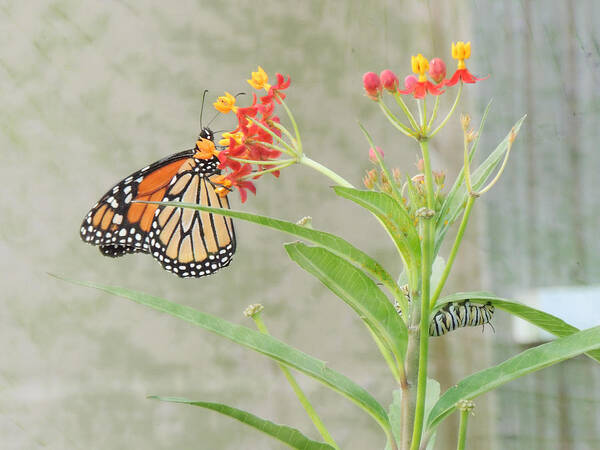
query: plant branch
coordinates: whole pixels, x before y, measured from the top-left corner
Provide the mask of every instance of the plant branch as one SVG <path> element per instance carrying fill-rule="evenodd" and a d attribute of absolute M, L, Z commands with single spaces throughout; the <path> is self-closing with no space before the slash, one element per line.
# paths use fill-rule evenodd
<path fill-rule="evenodd" d="M 418 129 L 418 125 L 412 113 L 404 101 L 401 94 L 397 91 L 394 93 L 394 97 L 398 105 L 400 106 L 407 117 L 411 125 L 415 130 Z"/>
<path fill-rule="evenodd" d="M 474 203 L 475 197 L 469 196 L 458 231 L 445 268 L 439 281 L 435 291 L 430 300 L 430 308 L 434 307 L 436 302 L 440 295 L 451 270 L 454 261 L 462 240 L 470 215 Z"/>
<path fill-rule="evenodd" d="M 419 353 L 415 415 L 411 445 L 411 450 L 419 450 L 423 427 L 427 379 L 429 331 L 429 322 L 430 282 L 432 265 L 434 217 L 423 217 L 423 228 L 421 266 L 421 308 L 419 316 Z M 424 163 L 425 185 L 428 209 L 433 211 L 433 179 L 428 144 L 427 140 L 421 140 L 420 144 Z"/>
<path fill-rule="evenodd" d="M 458 103 L 461 96 L 463 85 L 463 83 L 461 82 L 454 102 L 450 110 L 444 119 L 434 130 L 429 136 L 429 138 L 431 138 L 437 134 L 443 127 L 452 115 Z"/>
<path fill-rule="evenodd" d="M 330 169 L 315 161 L 303 154 L 301 155 L 298 161 L 299 162 L 318 171 L 332 180 L 337 184 L 344 187 L 348 187 L 353 188 L 354 186 L 349 182 L 339 175 Z"/>

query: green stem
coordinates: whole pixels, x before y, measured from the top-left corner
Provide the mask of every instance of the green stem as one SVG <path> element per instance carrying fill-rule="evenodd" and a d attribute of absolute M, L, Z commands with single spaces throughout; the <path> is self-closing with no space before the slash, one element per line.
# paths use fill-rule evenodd
<path fill-rule="evenodd" d="M 452 248 L 446 265 L 433 295 L 430 301 L 430 308 L 434 307 L 436 302 L 439 297 L 448 277 L 464 234 L 470 215 L 472 207 L 474 203 L 475 197 L 469 196 L 457 234 Z"/>
<path fill-rule="evenodd" d="M 384 102 L 381 98 L 378 102 L 380 107 L 390 122 L 400 131 L 404 134 L 409 137 L 415 138 L 414 132 L 408 127 L 401 122 L 391 111 Z"/>
<path fill-rule="evenodd" d="M 279 94 L 276 94 L 282 105 L 286 111 L 287 114 L 292 124 L 296 137 L 297 148 L 299 153 L 300 154 L 304 153 L 303 152 L 302 144 L 298 125 L 291 111 L 283 100 Z"/>
<path fill-rule="evenodd" d="M 342 177 L 330 169 L 315 161 L 303 154 L 299 159 L 298 163 L 299 162 L 318 171 L 332 180 L 337 184 L 341 186 L 346 187 L 353 188 L 354 186 Z"/>
<path fill-rule="evenodd" d="M 271 149 L 279 151 L 295 158 L 297 158 L 297 156 L 296 152 L 291 152 L 285 148 L 283 147 L 278 146 L 274 144 L 262 141 L 261 140 L 260 145 L 261 145 Z"/>
<path fill-rule="evenodd" d="M 279 123 L 275 122 L 272 123 L 273 126 L 281 131 L 289 138 L 293 145 L 293 146 L 297 146 L 297 142 L 289 131 L 289 130 Z"/>
<path fill-rule="evenodd" d="M 460 421 L 458 439 L 457 446 L 457 450 L 464 450 L 466 444 L 467 422 L 468 422 L 469 410 L 461 410 L 460 415 Z"/>
<path fill-rule="evenodd" d="M 435 99 L 434 107 L 432 113 L 432 115 L 428 123 L 426 133 L 431 128 L 436 117 L 438 112 L 440 100 L 439 101 L 440 97 L 438 94 Z"/>
<path fill-rule="evenodd" d="M 279 366 L 308 415 L 325 441 L 337 450 L 339 450 L 339 447 L 332 437 L 323 423 L 312 405 L 289 370 L 285 365 L 278 363 Z M 259 331 L 265 335 L 269 335 L 268 329 L 262 320 L 259 313 L 252 315 L 253 320 L 254 320 Z"/>
<path fill-rule="evenodd" d="M 423 229 L 421 271 L 421 307 L 419 325 L 419 354 L 416 401 L 414 422 L 411 446 L 411 450 L 418 450 L 420 443 L 423 429 L 427 376 L 429 334 L 430 296 L 430 283 L 432 263 L 434 217 L 427 218 L 423 217 Z M 427 140 L 421 140 L 420 144 L 423 156 L 427 205 L 428 209 L 433 210 L 434 205 L 433 196 L 433 179 L 428 144 Z"/>
<path fill-rule="evenodd" d="M 454 102 L 450 110 L 443 121 L 435 129 L 429 136 L 430 139 L 434 136 L 441 130 L 452 115 L 458 103 L 461 96 L 463 85 L 463 83 L 461 82 Z"/>
<path fill-rule="evenodd" d="M 427 112 L 426 97 L 424 97 L 423 100 L 421 123 L 422 133 L 424 134 L 426 133 L 427 117 Z"/>
<path fill-rule="evenodd" d="M 395 92 L 394 97 L 398 105 L 400 106 L 407 117 L 411 125 L 415 130 L 418 129 L 418 125 L 412 113 L 408 107 L 407 106 L 402 97 L 402 94 Z"/>
<path fill-rule="evenodd" d="M 250 174 L 243 176 L 238 179 L 243 180 L 244 180 L 256 178 L 257 176 L 261 176 L 265 174 L 274 172 L 280 170 L 281 170 L 294 164 L 298 161 L 294 160 L 288 160 L 292 162 L 289 162 L 269 169 L 261 170 L 262 171 L 253 172 Z"/>
<path fill-rule="evenodd" d="M 464 161 L 463 165 L 464 173 L 465 185 L 469 194 L 473 194 L 472 186 L 471 182 L 470 163 L 469 147 L 468 134 L 465 129 L 463 138 L 464 146 L 463 144 L 464 150 L 463 152 L 464 156 Z"/>
<path fill-rule="evenodd" d="M 295 155 L 299 152 L 291 146 L 282 138 L 275 133 L 270 129 L 252 117 L 246 116 L 248 120 L 249 120 L 263 130 L 273 137 L 274 140 L 278 142 L 292 153 Z"/>

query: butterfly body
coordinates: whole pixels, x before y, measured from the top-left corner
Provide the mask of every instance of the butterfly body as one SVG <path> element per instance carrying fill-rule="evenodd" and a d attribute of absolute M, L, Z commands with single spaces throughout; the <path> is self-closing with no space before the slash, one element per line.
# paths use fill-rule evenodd
<path fill-rule="evenodd" d="M 119 257 L 129 253 L 149 253 L 162 264 L 163 268 L 181 277 L 199 277 L 211 274 L 217 270 L 228 265 L 235 250 L 235 233 L 231 219 L 194 210 L 140 202 L 179 202 L 192 203 L 221 208 L 229 208 L 227 197 L 220 197 L 215 191 L 215 178 L 220 175 L 219 162 L 215 155 L 212 131 L 205 128 L 201 133 L 195 148 L 177 153 L 154 163 L 130 175 L 111 188 L 87 214 L 81 226 L 80 234 L 83 241 L 100 247 L 100 251 L 104 256 Z"/>

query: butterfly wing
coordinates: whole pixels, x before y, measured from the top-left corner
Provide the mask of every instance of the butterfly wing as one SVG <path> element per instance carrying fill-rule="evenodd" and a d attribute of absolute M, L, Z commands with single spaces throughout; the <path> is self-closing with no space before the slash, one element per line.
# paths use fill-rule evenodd
<path fill-rule="evenodd" d="M 182 277 L 198 277 L 210 274 L 222 267 L 228 265 L 235 250 L 235 236 L 231 219 L 191 210 L 134 202 L 132 201 L 182 201 L 229 208 L 227 197 L 221 198 L 214 191 L 215 187 L 210 178 L 219 174 L 216 157 L 209 160 L 194 158 L 195 150 L 186 150 L 159 161 L 136 172 L 123 180 L 107 192 L 85 217 L 80 230 L 81 239 L 93 245 L 99 245 L 101 253 L 106 256 L 116 257 L 138 252 L 151 253 L 168 270 Z"/>
<path fill-rule="evenodd" d="M 160 205 L 157 209 L 149 236 L 149 243 L 152 255 L 161 263 L 164 268 L 182 277 L 199 277 L 211 274 L 217 270 L 228 265 L 235 250 L 235 234 L 232 219 L 221 216 L 193 210 Z M 221 197 L 215 193 L 215 186 L 212 180 L 217 173 L 207 174 L 199 166 L 202 161 L 192 158 L 181 167 L 177 177 L 173 179 L 163 201 L 177 201 L 221 208 L 229 208 L 227 197 Z"/>

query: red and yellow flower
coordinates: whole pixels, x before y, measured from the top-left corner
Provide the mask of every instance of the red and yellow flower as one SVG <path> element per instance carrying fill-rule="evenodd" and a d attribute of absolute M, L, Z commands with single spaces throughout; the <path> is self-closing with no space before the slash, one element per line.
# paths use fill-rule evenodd
<path fill-rule="evenodd" d="M 288 88 L 290 84 L 290 78 L 276 73 L 277 84 L 270 85 L 267 73 L 259 66 L 257 71 L 252 73 L 251 78 L 247 80 L 252 87 L 258 90 L 264 90 L 268 93 L 257 102 L 257 95 L 253 93 L 253 100 L 251 105 L 246 107 L 235 107 L 235 98 L 228 93 L 218 98 L 214 105 L 217 110 L 226 113 L 233 111 L 237 116 L 238 124 L 235 130 L 223 134 L 219 144 L 225 147 L 218 155 L 220 163 L 219 168 L 224 172 L 213 181 L 220 185 L 216 190 L 219 195 L 224 196 L 234 189 L 239 191 L 242 202 L 246 202 L 248 190 L 255 194 L 256 190 L 254 183 L 249 179 L 257 179 L 267 171 L 275 176 L 279 176 L 279 170 L 275 170 L 278 164 L 273 165 L 282 154 L 279 150 L 272 148 L 274 144 L 274 136 L 281 137 L 281 131 L 278 127 L 280 122 L 279 116 L 274 115 L 275 103 L 281 103 L 285 95 L 282 91 Z"/>
<path fill-rule="evenodd" d="M 399 90 L 398 92 L 405 95 L 412 94 L 415 98 L 420 99 L 424 98 L 427 93 L 434 95 L 441 95 L 444 91 L 439 88 L 444 85 L 441 83 L 436 85 L 429 81 L 426 74 L 429 69 L 429 62 L 421 53 L 416 56 L 412 56 L 411 63 L 413 72 L 419 76 L 415 83 L 413 75 L 410 79 L 405 79 L 405 90 Z"/>
<path fill-rule="evenodd" d="M 450 79 L 444 82 L 446 86 L 453 86 L 459 81 L 471 84 L 483 80 L 489 77 L 478 78 L 471 74 L 466 67 L 465 60 L 469 59 L 471 55 L 471 43 L 469 42 L 458 41 L 458 42 L 452 44 L 452 58 L 458 60 L 458 66 L 456 71 Z"/>

